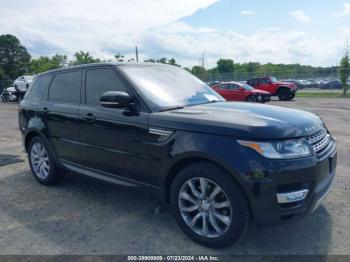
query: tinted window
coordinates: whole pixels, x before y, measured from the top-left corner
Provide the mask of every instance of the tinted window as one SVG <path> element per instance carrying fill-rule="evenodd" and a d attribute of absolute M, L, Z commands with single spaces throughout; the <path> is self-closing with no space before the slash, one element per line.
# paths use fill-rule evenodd
<path fill-rule="evenodd" d="M 264 85 L 265 85 L 269 84 L 269 80 L 267 79 L 260 79 L 260 83 Z"/>
<path fill-rule="evenodd" d="M 98 69 L 92 69 L 86 70 L 86 103 L 92 105 L 99 105 L 100 98 L 102 94 L 108 91 L 120 91 L 127 92 L 127 89 L 124 84 L 119 78 L 114 71 L 110 68 L 102 68 Z"/>
<path fill-rule="evenodd" d="M 46 75 L 42 76 L 39 76 L 35 81 L 33 85 L 30 90 L 27 91 L 29 95 L 29 99 L 32 101 L 45 101 L 47 100 L 48 86 L 51 79 L 51 75 Z"/>
<path fill-rule="evenodd" d="M 49 100 L 51 101 L 65 103 L 80 103 L 80 97 L 81 75 L 81 70 L 77 71 L 72 71 L 61 73 L 57 73 L 54 78 L 50 87 Z"/>
<path fill-rule="evenodd" d="M 258 84 L 256 79 L 251 79 L 253 80 L 249 80 L 247 83 L 252 86 L 256 86 Z"/>

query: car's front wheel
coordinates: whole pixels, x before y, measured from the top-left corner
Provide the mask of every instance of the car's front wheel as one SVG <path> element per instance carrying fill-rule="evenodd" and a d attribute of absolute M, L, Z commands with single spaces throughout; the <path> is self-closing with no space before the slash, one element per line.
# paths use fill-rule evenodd
<path fill-rule="evenodd" d="M 210 163 L 201 162 L 190 165 L 183 169 L 176 177 L 171 188 L 171 201 L 172 209 L 178 224 L 189 237 L 203 245 L 215 248 L 221 248 L 229 246 L 238 240 L 248 229 L 250 222 L 250 211 L 246 199 L 238 185 L 233 181 L 229 174 L 219 167 Z"/>
<path fill-rule="evenodd" d="M 291 99 L 290 90 L 289 92 L 288 88 L 281 88 L 278 93 L 278 96 L 279 100 L 284 101 L 292 100 Z"/>
<path fill-rule="evenodd" d="M 28 155 L 30 167 L 33 174 L 36 179 L 41 183 L 47 185 L 55 184 L 61 181 L 63 177 L 63 171 L 57 167 L 54 161 L 53 156 L 46 142 L 40 137 L 36 135 L 30 142 L 28 149 Z"/>
<path fill-rule="evenodd" d="M 257 100 L 255 96 L 251 95 L 247 97 L 246 100 L 248 102 L 256 102 Z"/>

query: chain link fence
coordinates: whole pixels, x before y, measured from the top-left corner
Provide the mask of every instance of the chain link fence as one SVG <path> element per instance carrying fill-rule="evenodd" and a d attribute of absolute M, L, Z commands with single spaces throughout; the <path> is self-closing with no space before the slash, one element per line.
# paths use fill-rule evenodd
<path fill-rule="evenodd" d="M 334 89 L 341 89 L 342 85 L 339 78 L 339 69 L 333 68 L 329 68 L 325 69 L 320 69 L 314 70 L 310 72 L 300 71 L 298 69 L 288 70 L 290 71 L 282 70 L 269 70 L 261 71 L 263 70 L 251 71 L 238 70 L 231 73 L 211 73 L 201 74 L 195 75 L 203 81 L 208 83 L 218 81 L 246 81 L 251 78 L 259 77 L 270 76 L 276 77 L 279 81 L 288 81 L 295 82 L 299 88 L 311 88 Z M 8 87 L 13 86 L 14 80 L 0 80 L 0 94 L 3 90 L 3 89 Z M 350 85 L 350 78 L 349 83 Z"/>
<path fill-rule="evenodd" d="M 252 72 L 239 70 L 232 73 L 228 73 L 212 74 L 209 73 L 205 74 L 201 74 L 195 75 L 203 81 L 208 83 L 218 81 L 218 82 L 225 81 L 246 81 L 251 78 L 260 77 L 271 76 L 275 77 L 280 81 L 284 81 L 295 82 L 299 88 L 310 88 L 333 89 L 342 89 L 342 85 L 339 78 L 339 70 L 333 69 L 327 69 L 310 72 L 298 72 L 297 70 L 285 71 L 272 71 Z M 350 85 L 350 78 L 349 83 Z"/>

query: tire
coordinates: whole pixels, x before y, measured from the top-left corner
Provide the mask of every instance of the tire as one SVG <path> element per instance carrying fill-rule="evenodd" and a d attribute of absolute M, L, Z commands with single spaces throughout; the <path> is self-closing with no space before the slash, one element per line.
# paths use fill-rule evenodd
<path fill-rule="evenodd" d="M 286 88 L 281 88 L 278 93 L 278 96 L 279 100 L 284 101 L 286 101 L 291 100 L 289 92 L 290 91 Z"/>
<path fill-rule="evenodd" d="M 293 94 L 291 95 L 289 100 L 292 100 L 295 96 L 295 94 Z"/>
<path fill-rule="evenodd" d="M 246 100 L 248 102 L 256 102 L 256 97 L 255 97 L 251 95 L 247 97 Z"/>
<path fill-rule="evenodd" d="M 250 211 L 247 200 L 239 187 L 228 173 L 219 167 L 213 164 L 204 162 L 198 162 L 186 167 L 178 173 L 172 184 L 170 195 L 171 207 L 176 220 L 181 229 L 193 240 L 205 246 L 213 248 L 223 248 L 231 245 L 243 237 L 249 228 L 250 222 Z M 200 203 L 200 198 L 202 197 L 201 184 L 207 184 L 206 188 L 208 201 Z M 218 186 L 222 191 L 212 198 L 212 194 Z M 191 201 L 196 200 L 195 204 L 187 206 L 190 202 L 187 198 L 188 194 Z M 191 224 L 197 215 L 197 221 L 191 229 Z M 207 222 L 207 231 L 203 225 L 205 219 Z M 197 199 L 194 193 L 201 194 Z M 196 190 L 191 189 L 190 182 L 192 186 Z M 216 223 L 212 222 L 214 217 Z M 217 217 L 225 218 L 222 220 Z"/>
<path fill-rule="evenodd" d="M 51 185 L 56 184 L 62 181 L 64 174 L 60 168 L 58 168 L 54 161 L 53 155 L 49 147 L 45 141 L 39 136 L 35 136 L 35 137 L 31 139 L 29 144 L 28 151 L 28 155 L 29 163 L 32 173 L 38 182 L 45 185 Z M 35 163 L 40 162 L 37 164 Z"/>

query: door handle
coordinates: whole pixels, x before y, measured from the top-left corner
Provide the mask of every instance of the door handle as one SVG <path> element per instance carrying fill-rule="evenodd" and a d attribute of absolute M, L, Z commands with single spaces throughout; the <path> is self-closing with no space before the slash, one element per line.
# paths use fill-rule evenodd
<path fill-rule="evenodd" d="M 48 108 L 46 107 L 45 106 L 42 110 L 44 114 L 45 113 L 46 114 L 50 112 Z"/>
<path fill-rule="evenodd" d="M 96 120 L 96 117 L 91 113 L 89 113 L 82 117 L 83 119 L 89 122 L 92 122 Z"/>

